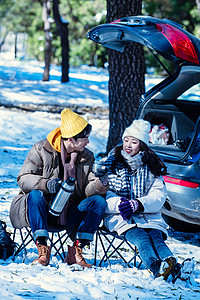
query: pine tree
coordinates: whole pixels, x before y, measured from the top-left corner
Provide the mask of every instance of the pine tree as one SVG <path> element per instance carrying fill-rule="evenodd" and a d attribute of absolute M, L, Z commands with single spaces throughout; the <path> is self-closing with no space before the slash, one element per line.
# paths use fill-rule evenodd
<path fill-rule="evenodd" d="M 144 85 L 145 65 L 143 48 L 140 44 L 133 43 L 128 46 L 122 54 L 113 50 L 109 50 L 109 119 L 110 123 L 109 132 L 109 136 L 107 146 L 107 152 L 108 152 L 121 141 L 122 134 L 125 128 L 131 124 L 135 117 L 139 103 L 139 99 L 144 92 Z M 142 0 L 107 0 L 107 22 L 111 22 L 122 17 L 137 15 L 141 15 Z"/>

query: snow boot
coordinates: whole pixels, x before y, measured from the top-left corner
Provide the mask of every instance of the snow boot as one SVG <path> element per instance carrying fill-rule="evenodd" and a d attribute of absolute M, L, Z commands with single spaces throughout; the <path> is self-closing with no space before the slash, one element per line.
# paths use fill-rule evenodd
<path fill-rule="evenodd" d="M 74 242 L 73 246 L 69 246 L 68 244 L 68 251 L 67 255 L 65 259 L 65 263 L 69 264 L 67 265 L 77 264 L 83 267 L 91 268 L 93 266 L 90 264 L 86 263 L 86 262 L 82 254 L 82 248 L 77 246 L 76 247 L 76 242 Z"/>
<path fill-rule="evenodd" d="M 180 279 L 181 273 L 181 269 L 182 265 L 180 263 L 176 263 L 175 268 L 174 266 L 174 271 L 172 273 L 172 283 L 176 283 L 175 282 L 179 277 Z"/>
<path fill-rule="evenodd" d="M 47 266 L 48 265 L 50 261 L 51 247 L 49 246 L 36 243 L 39 255 L 38 258 L 33 261 L 33 264 L 35 264 L 39 263 L 43 265 L 43 266 Z"/>
<path fill-rule="evenodd" d="M 160 266 L 159 275 L 158 273 L 157 277 L 163 276 L 164 280 L 167 280 L 169 275 L 173 273 L 174 271 L 174 270 L 176 263 L 176 259 L 172 256 L 170 257 L 169 257 L 162 261 Z"/>

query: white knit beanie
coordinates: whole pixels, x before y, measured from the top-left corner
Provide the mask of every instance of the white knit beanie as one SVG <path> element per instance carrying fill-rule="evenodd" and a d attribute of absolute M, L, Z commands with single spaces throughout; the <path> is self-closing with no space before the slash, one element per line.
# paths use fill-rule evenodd
<path fill-rule="evenodd" d="M 124 137 L 129 136 L 134 137 L 138 139 L 148 145 L 149 145 L 149 134 L 151 127 L 150 123 L 148 121 L 141 119 L 137 119 L 139 120 L 134 120 L 132 124 L 128 127 L 125 130 L 123 134 L 122 139 L 124 139 Z"/>

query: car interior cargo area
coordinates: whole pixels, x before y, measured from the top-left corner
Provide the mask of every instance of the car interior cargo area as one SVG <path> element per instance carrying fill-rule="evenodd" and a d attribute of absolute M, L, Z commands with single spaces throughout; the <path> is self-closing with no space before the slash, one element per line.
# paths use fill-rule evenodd
<path fill-rule="evenodd" d="M 152 126 L 157 125 L 163 124 L 167 128 L 169 132 L 169 137 L 166 143 L 158 143 L 160 142 L 151 143 L 151 148 L 156 151 L 163 152 L 168 155 L 173 157 L 179 159 L 184 155 L 188 145 L 184 147 L 179 147 L 178 141 L 186 139 L 189 135 L 193 134 L 195 126 L 195 122 L 190 117 L 188 113 L 191 108 L 191 102 L 189 110 L 182 111 L 173 104 L 166 105 L 166 100 L 164 105 L 160 104 L 156 104 L 151 102 L 145 107 L 144 113 L 145 114 L 141 117 L 150 122 Z"/>

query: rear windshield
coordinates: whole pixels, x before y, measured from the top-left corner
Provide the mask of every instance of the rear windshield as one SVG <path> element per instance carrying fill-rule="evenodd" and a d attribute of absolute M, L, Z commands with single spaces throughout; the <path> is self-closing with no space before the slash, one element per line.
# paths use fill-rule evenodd
<path fill-rule="evenodd" d="M 197 84 L 193 86 L 182 94 L 182 95 L 177 98 L 177 100 L 181 100 L 194 101 L 200 102 L 200 83 Z"/>

